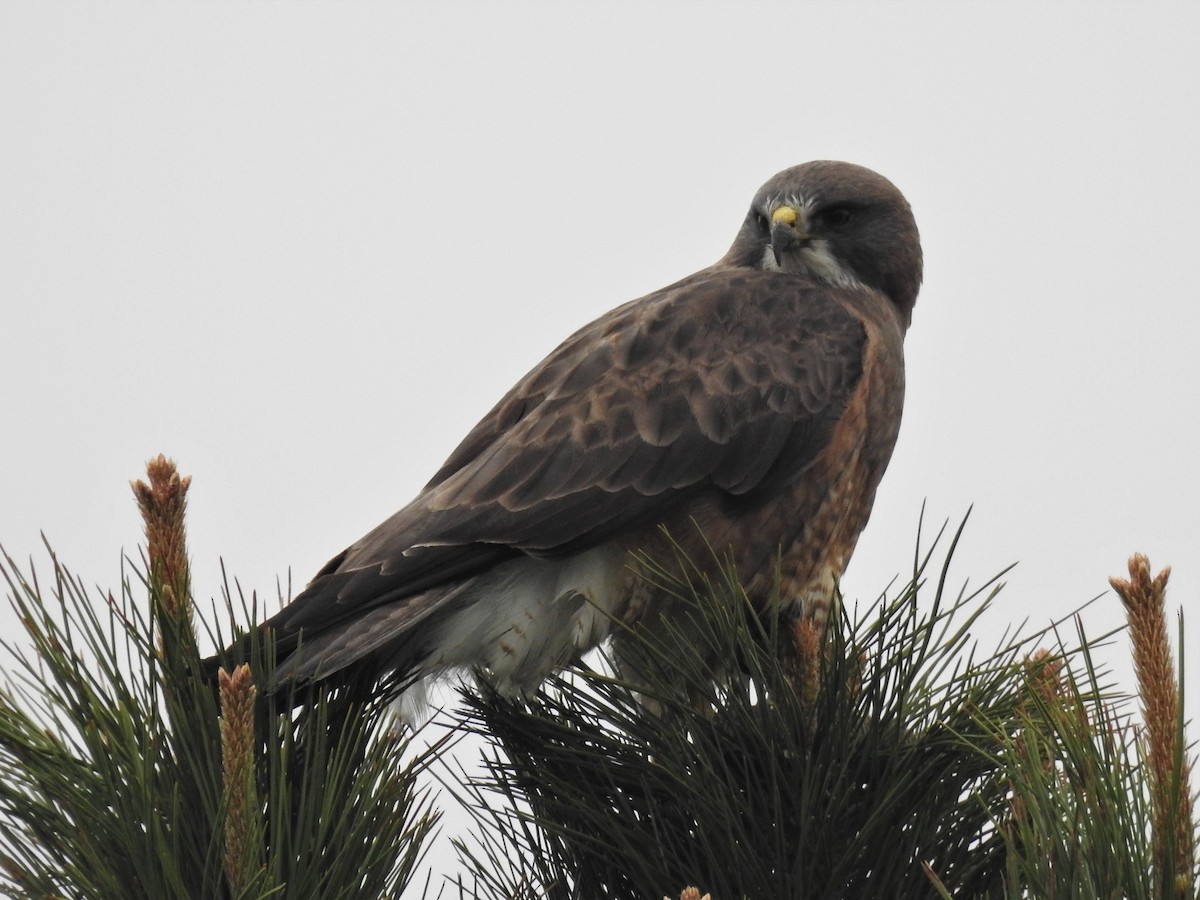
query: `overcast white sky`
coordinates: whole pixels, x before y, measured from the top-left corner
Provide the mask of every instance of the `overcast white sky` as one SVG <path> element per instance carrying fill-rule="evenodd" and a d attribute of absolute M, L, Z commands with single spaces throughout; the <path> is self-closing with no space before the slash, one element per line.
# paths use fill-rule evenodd
<path fill-rule="evenodd" d="M 161 450 L 191 474 L 191 548 L 198 596 L 218 593 L 220 557 L 243 584 L 270 595 L 290 566 L 297 584 L 413 495 L 475 421 L 560 339 L 598 314 L 710 263 L 727 248 L 757 187 L 778 169 L 813 158 L 847 159 L 880 170 L 909 196 L 922 232 L 927 276 L 907 342 L 909 391 L 900 443 L 843 586 L 848 598 L 872 598 L 909 566 L 922 502 L 928 523 L 955 522 L 975 506 L 953 574 L 976 583 L 1016 561 L 983 643 L 1022 618 L 1039 627 L 1104 591 L 1135 549 L 1174 569 L 1170 598 L 1200 636 L 1200 362 L 1197 358 L 1200 240 L 1200 4 L 1006 3 L 320 4 L 9 3 L 0 6 L 0 458 L 0 541 L 13 556 L 46 562 L 38 531 L 88 583 L 116 586 L 121 552 L 135 554 L 141 531 L 127 483 Z M 1097 634 L 1122 620 L 1111 592 L 1086 615 Z M 1193 665 L 1188 709 L 1200 710 L 1200 680 Z"/>

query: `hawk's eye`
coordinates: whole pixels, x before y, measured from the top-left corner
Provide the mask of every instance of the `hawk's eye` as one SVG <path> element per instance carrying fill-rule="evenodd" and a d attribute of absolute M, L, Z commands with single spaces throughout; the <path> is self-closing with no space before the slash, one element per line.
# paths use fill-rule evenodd
<path fill-rule="evenodd" d="M 833 228 L 839 228 L 844 227 L 850 223 L 855 217 L 856 210 L 849 206 L 833 206 L 821 211 L 818 216 L 824 224 Z"/>
<path fill-rule="evenodd" d="M 761 232 L 765 233 L 769 231 L 769 221 L 766 215 L 757 210 L 752 210 L 752 214 L 757 227 Z"/>

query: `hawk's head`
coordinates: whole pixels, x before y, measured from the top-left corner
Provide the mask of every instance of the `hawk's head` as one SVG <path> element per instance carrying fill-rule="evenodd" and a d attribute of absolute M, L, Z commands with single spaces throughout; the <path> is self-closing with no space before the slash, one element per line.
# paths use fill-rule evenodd
<path fill-rule="evenodd" d="M 896 305 L 905 324 L 909 322 L 922 277 L 922 257 L 916 223 L 906 199 L 891 182 L 869 169 L 843 162 L 813 161 L 787 169 L 774 176 L 757 192 L 746 219 L 723 263 L 801 275 L 835 285 L 862 285 L 882 291 Z"/>

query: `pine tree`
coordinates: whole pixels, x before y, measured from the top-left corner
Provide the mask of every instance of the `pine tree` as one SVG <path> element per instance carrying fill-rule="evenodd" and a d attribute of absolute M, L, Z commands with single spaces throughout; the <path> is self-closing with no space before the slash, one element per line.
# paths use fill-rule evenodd
<path fill-rule="evenodd" d="M 735 577 L 708 582 L 693 568 L 641 559 L 642 574 L 687 603 L 699 627 L 653 639 L 637 629 L 623 635 L 639 678 L 630 682 L 605 663 L 557 674 L 528 702 L 514 703 L 482 688 L 466 691 L 457 731 L 479 735 L 487 746 L 484 776 L 466 775 L 445 751 L 454 734 L 423 751 L 395 729 L 384 692 L 362 685 L 278 695 L 270 690 L 273 649 L 252 641 L 245 662 L 221 670 L 216 686 L 200 676 L 197 628 L 223 647 L 258 611 L 226 591 L 224 612 L 201 618 L 192 598 L 184 530 L 187 481 L 161 456 L 134 490 L 146 524 L 147 554 L 118 596 L 92 597 L 55 557 L 48 587 L 4 557 L 4 577 L 27 635 L 8 644 L 0 702 L 0 884 L 11 897 L 374 898 L 419 893 L 479 898 L 658 899 L 821 898 L 1195 898 L 1196 837 L 1184 725 L 1165 612 L 1166 571 L 1153 578 L 1144 556 L 1131 559 L 1129 578 L 1112 581 L 1128 612 L 1143 726 L 1095 662 L 1083 617 L 982 650 L 971 635 L 1000 587 L 999 577 L 970 593 L 948 589 L 947 570 L 961 527 L 935 566 L 936 546 L 917 553 L 908 585 L 864 607 L 846 609 L 827 631 L 757 617 Z M 421 873 L 422 853 L 438 817 L 417 776 L 432 765 L 476 814 L 472 833 L 459 836 L 462 873 Z"/>

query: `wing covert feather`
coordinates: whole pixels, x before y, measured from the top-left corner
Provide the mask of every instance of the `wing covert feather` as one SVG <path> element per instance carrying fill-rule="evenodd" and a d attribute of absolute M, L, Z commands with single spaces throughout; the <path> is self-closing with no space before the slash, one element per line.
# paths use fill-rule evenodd
<path fill-rule="evenodd" d="M 599 543 L 617 530 L 655 517 L 672 495 L 712 487 L 737 495 L 753 490 L 769 478 L 802 470 L 820 451 L 861 375 L 866 334 L 862 324 L 837 300 L 837 289 L 774 273 L 734 270 L 705 272 L 618 309 L 576 333 L 524 379 L 472 431 L 411 507 L 415 529 L 402 535 L 400 543 L 501 543 L 532 553 L 564 553 Z"/>

